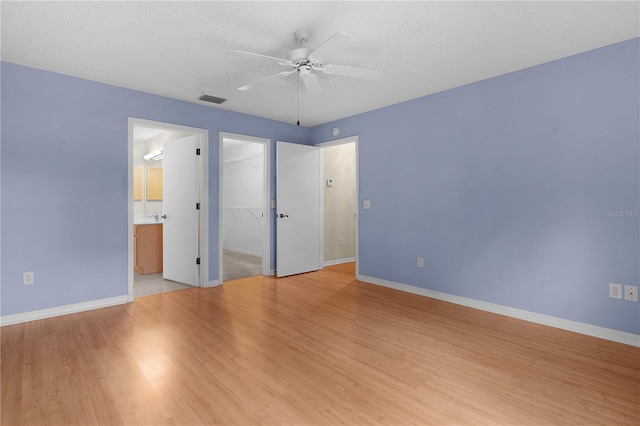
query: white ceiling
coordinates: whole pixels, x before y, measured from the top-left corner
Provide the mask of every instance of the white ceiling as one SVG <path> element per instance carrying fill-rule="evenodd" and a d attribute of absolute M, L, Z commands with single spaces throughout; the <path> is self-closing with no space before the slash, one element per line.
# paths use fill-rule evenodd
<path fill-rule="evenodd" d="M 135 143 L 141 142 L 145 142 L 163 132 L 163 130 L 159 129 L 150 128 L 146 127 L 134 126 L 133 132 L 134 142 Z"/>
<path fill-rule="evenodd" d="M 1 1 L 1 59 L 5 61 L 79 77 L 173 98 L 292 123 L 297 121 L 295 74 L 249 91 L 237 91 L 238 87 L 260 78 L 287 69 L 276 62 L 233 53 L 236 49 L 281 57 L 297 45 L 292 34 L 301 27 L 311 31 L 308 47 L 316 47 L 337 32 L 347 33 L 356 39 L 353 45 L 326 62 L 379 69 L 386 73 L 382 82 L 361 81 L 339 76 L 318 75 L 326 96 L 312 100 L 303 92 L 300 98 L 300 119 L 303 126 L 315 125 L 459 86 L 640 36 L 639 2 L 453 2 L 363 2 L 359 1 L 325 2 L 219 2 L 215 1 L 185 2 L 144 1 L 140 2 L 20 2 Z M 229 99 L 218 107 L 197 100 L 203 93 Z"/>

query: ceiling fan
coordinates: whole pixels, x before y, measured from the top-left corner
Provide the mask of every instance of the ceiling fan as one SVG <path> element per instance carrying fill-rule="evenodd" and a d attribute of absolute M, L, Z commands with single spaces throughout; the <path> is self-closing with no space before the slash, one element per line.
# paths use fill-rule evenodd
<path fill-rule="evenodd" d="M 302 46 L 289 51 L 285 58 L 280 58 L 239 50 L 235 52 L 242 54 L 255 56 L 276 61 L 281 65 L 289 67 L 290 69 L 256 80 L 237 89 L 241 91 L 249 90 L 260 84 L 272 79 L 289 76 L 297 72 L 297 77 L 302 80 L 303 84 L 310 96 L 315 97 L 323 97 L 323 92 L 316 74 L 318 72 L 326 74 L 376 81 L 381 80 L 385 74 L 381 71 L 372 69 L 342 65 L 326 64 L 325 60 L 333 54 L 343 50 L 356 39 L 344 33 L 336 33 L 316 49 L 304 47 L 310 35 L 307 30 L 298 30 L 293 34 L 297 41 Z"/>

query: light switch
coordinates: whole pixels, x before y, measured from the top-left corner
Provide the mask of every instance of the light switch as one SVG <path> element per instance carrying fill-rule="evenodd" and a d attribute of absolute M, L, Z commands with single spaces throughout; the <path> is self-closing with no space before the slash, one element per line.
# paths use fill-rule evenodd
<path fill-rule="evenodd" d="M 371 201 L 369 200 L 363 200 L 363 209 L 370 209 L 371 207 Z"/>

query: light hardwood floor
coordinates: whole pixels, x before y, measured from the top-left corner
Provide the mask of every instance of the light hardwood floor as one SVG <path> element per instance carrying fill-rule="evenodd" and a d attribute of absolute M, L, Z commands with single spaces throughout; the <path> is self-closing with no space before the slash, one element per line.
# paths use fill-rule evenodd
<path fill-rule="evenodd" d="M 209 289 L 198 288 L 140 298 L 129 304 L 1 328 L 1 419 L 3 425 L 116 424 L 136 425 L 245 424 L 330 425 L 407 424 L 640 424 L 640 349 L 355 281 L 352 265 L 340 265 L 318 272 L 285 278 L 251 277 Z"/>

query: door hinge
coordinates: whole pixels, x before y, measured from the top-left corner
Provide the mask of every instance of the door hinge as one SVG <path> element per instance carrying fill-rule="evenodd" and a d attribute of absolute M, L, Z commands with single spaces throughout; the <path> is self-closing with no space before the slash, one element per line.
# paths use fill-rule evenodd
<path fill-rule="evenodd" d="M 196 151 L 196 155 L 201 155 L 201 151 L 200 148 L 197 148 Z"/>
<path fill-rule="evenodd" d="M 196 258 L 196 265 L 200 265 L 200 258 L 198 258 L 200 257 Z"/>
<path fill-rule="evenodd" d="M 200 203 L 196 203 L 196 210 L 200 210 Z"/>

